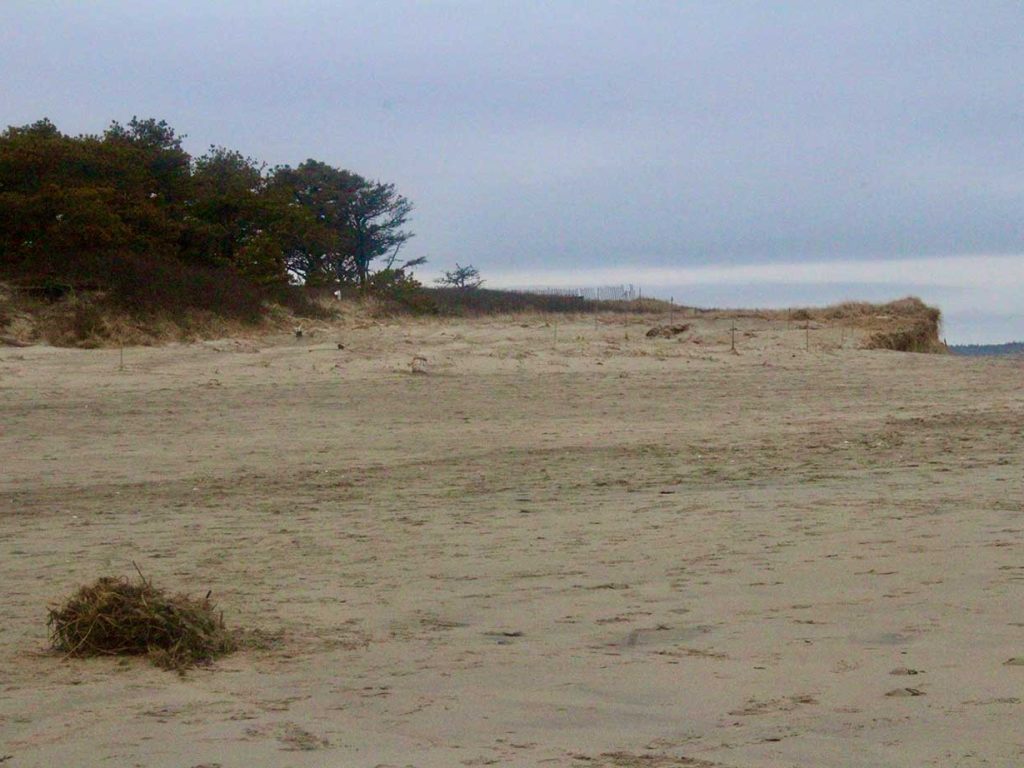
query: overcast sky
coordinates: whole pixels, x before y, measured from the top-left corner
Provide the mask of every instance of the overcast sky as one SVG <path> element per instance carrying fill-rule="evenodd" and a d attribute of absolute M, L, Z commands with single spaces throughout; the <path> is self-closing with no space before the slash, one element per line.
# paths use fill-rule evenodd
<path fill-rule="evenodd" d="M 5 124 L 24 124 L 48 115 L 66 133 L 94 132 L 133 115 L 162 118 L 187 135 L 186 148 L 199 154 L 211 143 L 227 145 L 276 165 L 313 157 L 395 184 L 417 205 L 409 254 L 430 257 L 425 279 L 457 262 L 476 264 L 493 285 L 633 282 L 681 302 L 774 305 L 852 298 L 887 299 L 912 291 L 944 307 L 951 341 L 1024 339 L 1024 5 L 1019 0 L 746 2 L 740 0 L 603 2 L 599 0 L 528 2 L 345 2 L 321 0 L 117 1 L 1 0 L 0 7 L 0 117 Z"/>

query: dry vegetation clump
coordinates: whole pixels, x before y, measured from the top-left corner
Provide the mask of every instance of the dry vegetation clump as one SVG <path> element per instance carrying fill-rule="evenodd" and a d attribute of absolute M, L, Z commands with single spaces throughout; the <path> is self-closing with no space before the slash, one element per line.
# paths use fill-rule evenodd
<path fill-rule="evenodd" d="M 647 338 L 664 338 L 669 339 L 686 332 L 691 328 L 691 323 L 685 323 L 674 325 L 657 325 L 648 330 L 645 334 Z"/>
<path fill-rule="evenodd" d="M 932 353 L 946 351 L 945 345 L 938 339 L 937 325 L 926 322 L 916 322 L 909 326 L 888 331 L 877 331 L 868 338 L 865 344 L 865 348 L 872 349 L 884 349 L 898 351 Z"/>
<path fill-rule="evenodd" d="M 938 324 L 940 317 L 939 310 L 924 304 L 918 297 L 906 297 L 901 299 L 883 304 L 849 301 L 823 307 L 809 307 L 773 310 L 757 310 L 758 315 L 767 319 L 795 321 L 844 321 L 851 325 L 863 327 L 872 325 L 889 324 L 895 319 L 912 320 L 925 320 Z M 741 316 L 746 313 L 740 309 L 734 314 Z"/>
<path fill-rule="evenodd" d="M 156 666 L 181 671 L 193 665 L 206 662 L 236 649 L 237 643 L 233 634 L 226 629 L 222 617 L 208 597 L 198 599 L 182 594 L 171 596 L 140 575 L 138 582 L 116 577 L 103 577 L 91 584 L 83 586 L 62 605 L 49 611 L 48 623 L 52 646 L 70 656 L 83 657 L 114 655 L 147 655 Z"/>
<path fill-rule="evenodd" d="M 927 306 L 917 298 L 909 297 L 876 308 L 876 312 L 883 309 L 883 314 L 874 316 L 875 322 L 884 321 L 886 327 L 877 328 L 867 339 L 865 347 L 869 349 L 884 349 L 909 352 L 940 353 L 948 350 L 940 338 L 941 313 L 939 309 Z"/>
<path fill-rule="evenodd" d="M 915 297 L 907 297 L 884 304 L 875 304 L 864 302 L 846 302 L 821 308 L 802 308 L 790 310 L 765 310 L 764 317 L 771 319 L 812 323 L 838 324 L 865 332 L 867 336 L 863 346 L 869 349 L 885 349 L 901 351 L 939 353 L 947 351 L 940 338 L 941 311 L 927 305 Z"/>

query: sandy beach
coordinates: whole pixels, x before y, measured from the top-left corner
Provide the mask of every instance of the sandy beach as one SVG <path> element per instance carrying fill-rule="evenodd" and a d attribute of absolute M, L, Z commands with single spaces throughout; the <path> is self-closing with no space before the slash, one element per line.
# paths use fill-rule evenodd
<path fill-rule="evenodd" d="M 699 319 L 677 338 L 649 339 L 643 334 L 657 319 L 522 317 L 477 320 L 349 321 L 292 334 L 124 350 L 79 350 L 35 346 L 0 351 L 0 766 L 278 767 L 363 766 L 781 767 L 1012 766 L 1024 764 L 1024 518 L 1024 361 L 860 350 L 853 331 L 750 317 L 737 320 L 737 355 L 730 352 L 731 320 Z M 106 574 L 133 575 L 133 565 L 172 591 L 211 592 L 229 623 L 263 640 L 181 678 L 139 659 L 68 660 L 47 649 L 46 609 L 84 583 Z"/>

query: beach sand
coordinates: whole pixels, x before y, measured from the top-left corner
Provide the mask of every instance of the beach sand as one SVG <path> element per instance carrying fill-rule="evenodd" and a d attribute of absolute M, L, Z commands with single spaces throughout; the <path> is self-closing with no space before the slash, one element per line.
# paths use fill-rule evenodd
<path fill-rule="evenodd" d="M 676 766 L 771 767 L 1012 766 L 1024 764 L 1024 362 L 859 350 L 852 331 L 741 317 L 732 355 L 729 320 L 701 319 L 675 339 L 647 339 L 643 333 L 656 319 L 520 317 L 477 320 L 358 321 L 309 329 L 301 339 L 283 335 L 125 350 L 122 370 L 119 350 L 0 349 L 0 766 L 396 766 Z M 201 595 L 211 590 L 229 625 L 259 632 L 263 642 L 180 677 L 139 659 L 68 660 L 47 650 L 46 608 L 102 574 L 134 574 L 133 562 L 159 586 Z"/>

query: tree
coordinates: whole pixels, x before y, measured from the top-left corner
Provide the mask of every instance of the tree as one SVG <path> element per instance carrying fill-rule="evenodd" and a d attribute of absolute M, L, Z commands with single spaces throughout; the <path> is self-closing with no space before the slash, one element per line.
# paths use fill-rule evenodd
<path fill-rule="evenodd" d="M 264 184 L 261 167 L 256 161 L 236 151 L 212 145 L 205 154 L 193 161 L 192 190 L 188 204 L 190 222 L 185 244 L 185 258 L 194 263 L 222 266 L 235 265 L 239 249 L 260 232 L 264 217 L 260 193 Z"/>
<path fill-rule="evenodd" d="M 443 277 L 437 279 L 436 281 L 439 285 L 463 289 L 474 289 L 480 287 L 484 281 L 480 277 L 479 270 L 471 265 L 462 266 L 456 263 L 456 269 L 451 271 L 446 271 Z"/>
<path fill-rule="evenodd" d="M 306 231 L 292 240 L 285 255 L 288 270 L 309 286 L 331 282 L 354 282 L 355 276 L 346 269 L 346 253 L 352 249 L 352 234 L 348 228 L 348 211 L 360 179 L 356 175 L 315 160 L 307 160 L 296 168 L 281 166 L 273 170 L 270 183 L 275 190 L 286 195 L 293 210 L 301 210 L 307 214 Z"/>
<path fill-rule="evenodd" d="M 85 173 L 87 184 L 104 183 L 117 190 L 117 213 L 133 235 L 132 252 L 177 256 L 187 216 L 186 203 L 192 191 L 191 158 L 182 146 L 184 136 L 177 133 L 166 121 L 149 118 L 142 119 L 133 116 L 126 126 L 114 120 L 101 136 L 81 136 L 75 139 L 85 145 L 96 144 L 93 154 L 105 165 L 98 174 Z"/>
<path fill-rule="evenodd" d="M 47 119 L 0 132 L 0 277 L 30 284 L 58 282 L 83 290 L 94 290 L 133 307 L 240 306 L 238 296 L 258 308 L 260 296 L 288 296 L 287 283 L 298 280 L 306 284 L 358 283 L 370 290 L 386 285 L 414 293 L 415 282 L 407 271 L 426 259 L 398 260 L 403 245 L 413 234 L 405 229 L 413 205 L 390 184 L 369 181 L 360 175 L 313 160 L 267 173 L 263 164 L 234 150 L 215 146 L 194 160 L 183 147 L 183 137 L 163 120 L 134 117 L 125 124 L 114 121 L 101 135 L 65 135 Z"/>
<path fill-rule="evenodd" d="M 134 115 L 126 126 L 121 125 L 118 121 L 113 121 L 104 134 L 104 138 L 109 141 L 119 141 L 153 150 L 183 153 L 182 142 L 186 136 L 177 134 L 175 130 L 164 120 L 157 121 L 153 118 L 140 119 Z"/>
<path fill-rule="evenodd" d="M 289 192 L 295 202 L 311 212 L 316 223 L 330 232 L 328 239 L 321 230 L 312 242 L 328 247 L 322 252 L 301 248 L 292 251 L 288 257 L 289 268 L 309 283 L 329 274 L 338 283 L 355 283 L 367 287 L 372 274 L 371 265 L 377 259 L 387 257 L 386 269 L 394 269 L 400 249 L 413 235 L 403 229 L 413 209 L 412 203 L 397 193 L 393 184 L 369 181 L 357 174 L 314 160 L 307 160 L 296 168 L 285 166 L 274 169 L 273 185 Z M 405 269 L 424 263 L 425 259 L 413 259 L 396 268 Z"/>
<path fill-rule="evenodd" d="M 146 168 L 156 187 L 150 190 L 150 194 L 157 193 L 163 205 L 181 205 L 190 192 L 191 158 L 181 145 L 185 135 L 180 135 L 165 121 L 152 118 L 141 119 L 133 116 L 126 127 L 114 120 L 102 136 L 104 144 L 134 150 L 134 159 L 140 165 Z"/>
<path fill-rule="evenodd" d="M 167 204 L 160 182 L 150 163 L 160 151 L 140 147 L 130 139 L 87 136 L 70 137 L 60 133 L 47 119 L 28 126 L 9 129 L 0 136 L 0 262 L 24 274 L 46 275 L 75 272 L 88 282 L 103 272 L 103 259 L 114 253 L 134 252 L 161 255 L 175 255 L 180 223 L 179 209 Z M 175 189 L 185 189 L 188 182 L 188 154 L 180 153 L 185 160 L 185 175 L 173 181 Z"/>
<path fill-rule="evenodd" d="M 395 191 L 395 185 L 361 180 L 362 184 L 357 188 L 349 216 L 349 225 L 353 234 L 352 263 L 360 285 L 364 285 L 369 277 L 371 262 L 390 253 L 388 268 L 392 268 L 399 250 L 414 235 L 401 229 L 407 222 L 413 208 L 412 203 Z M 402 270 L 425 262 L 424 258 L 403 264 Z"/>

